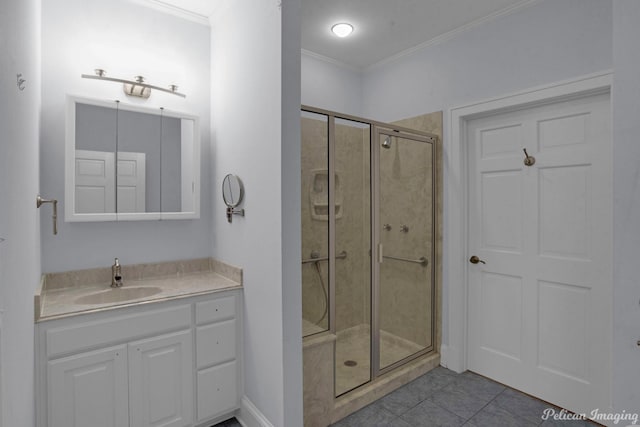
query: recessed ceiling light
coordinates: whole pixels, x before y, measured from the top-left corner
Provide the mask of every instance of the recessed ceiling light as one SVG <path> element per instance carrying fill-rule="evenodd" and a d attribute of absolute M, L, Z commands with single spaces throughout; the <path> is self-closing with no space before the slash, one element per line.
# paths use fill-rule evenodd
<path fill-rule="evenodd" d="M 337 23 L 331 27 L 332 32 L 337 36 L 342 38 L 346 37 L 352 33 L 353 29 L 354 29 L 352 25 L 347 23 Z"/>

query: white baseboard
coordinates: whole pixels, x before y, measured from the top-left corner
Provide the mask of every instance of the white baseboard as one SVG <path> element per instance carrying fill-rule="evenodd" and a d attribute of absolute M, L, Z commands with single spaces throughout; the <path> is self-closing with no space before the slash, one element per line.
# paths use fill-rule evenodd
<path fill-rule="evenodd" d="M 440 366 L 447 368 L 448 368 L 449 360 L 449 346 L 444 344 L 441 344 L 440 351 L 440 357 L 441 355 L 440 362 Z"/>
<path fill-rule="evenodd" d="M 241 406 L 238 414 L 236 417 L 243 427 L 274 427 L 272 423 L 268 419 L 251 401 L 247 396 L 243 396 L 241 400 Z"/>
<path fill-rule="evenodd" d="M 456 352 L 455 348 L 442 344 L 440 350 L 441 356 L 441 360 L 440 365 L 453 371 L 459 373 L 463 372 L 466 369 L 460 361 L 457 353 Z"/>

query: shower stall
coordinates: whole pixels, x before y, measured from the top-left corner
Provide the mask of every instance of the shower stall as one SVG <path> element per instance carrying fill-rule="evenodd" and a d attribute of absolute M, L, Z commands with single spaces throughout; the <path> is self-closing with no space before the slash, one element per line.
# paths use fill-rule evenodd
<path fill-rule="evenodd" d="M 333 338 L 333 399 L 345 396 L 408 363 L 436 350 L 436 289 L 437 193 L 437 135 L 304 106 L 301 114 L 302 222 L 302 256 L 303 334 L 306 340 L 326 335 Z"/>

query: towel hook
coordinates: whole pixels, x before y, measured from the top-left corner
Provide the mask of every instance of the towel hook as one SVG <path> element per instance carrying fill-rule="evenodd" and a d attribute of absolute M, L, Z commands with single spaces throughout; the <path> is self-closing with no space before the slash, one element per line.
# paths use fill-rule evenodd
<path fill-rule="evenodd" d="M 527 166 L 532 166 L 534 165 L 536 160 L 535 157 L 528 155 L 526 148 L 523 148 L 524 153 L 525 155 L 524 164 Z"/>

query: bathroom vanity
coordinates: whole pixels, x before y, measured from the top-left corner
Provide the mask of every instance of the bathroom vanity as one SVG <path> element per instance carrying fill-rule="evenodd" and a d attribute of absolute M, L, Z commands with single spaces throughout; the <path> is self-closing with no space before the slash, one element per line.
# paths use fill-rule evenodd
<path fill-rule="evenodd" d="M 185 271 L 197 263 L 175 263 L 177 268 L 160 264 L 123 268 L 124 284 L 123 288 L 111 289 L 107 281 L 93 286 L 80 285 L 88 278 L 102 276 L 102 269 L 46 275 L 36 298 L 36 407 L 38 427 L 158 426 L 177 427 L 208 426 L 232 416 L 239 405 L 242 389 L 242 353 L 241 349 L 242 313 L 241 270 L 210 260 L 198 260 L 196 271 Z"/>

